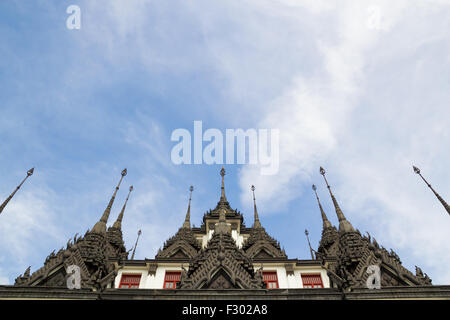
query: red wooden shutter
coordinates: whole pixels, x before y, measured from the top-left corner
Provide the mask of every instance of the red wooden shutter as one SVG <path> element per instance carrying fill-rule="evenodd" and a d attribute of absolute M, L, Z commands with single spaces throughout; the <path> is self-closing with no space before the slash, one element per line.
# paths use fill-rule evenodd
<path fill-rule="evenodd" d="M 181 271 L 166 271 L 163 288 L 166 289 L 175 289 L 176 287 L 176 283 L 180 281 L 181 279 Z"/>
<path fill-rule="evenodd" d="M 266 284 L 268 289 L 274 289 L 279 288 L 278 283 L 277 275 L 276 271 L 263 271 L 263 279 Z"/>
<path fill-rule="evenodd" d="M 323 283 L 320 274 L 302 274 L 301 276 L 304 288 L 323 288 Z"/>
<path fill-rule="evenodd" d="M 119 288 L 139 288 L 140 281 L 141 277 L 141 274 L 122 274 L 121 280 L 120 281 Z"/>

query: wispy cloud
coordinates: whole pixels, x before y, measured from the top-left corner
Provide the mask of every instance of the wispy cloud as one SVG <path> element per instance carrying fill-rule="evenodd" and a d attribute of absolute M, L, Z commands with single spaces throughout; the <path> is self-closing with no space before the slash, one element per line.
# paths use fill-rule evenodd
<path fill-rule="evenodd" d="M 318 168 L 321 164 L 329 169 L 341 203 L 356 227 L 372 231 L 382 244 L 401 250 L 406 266 L 413 269 L 413 263 L 420 264 L 434 277 L 435 283 L 449 283 L 450 275 L 445 266 L 450 261 L 449 248 L 445 241 L 447 217 L 438 203 L 412 172 L 411 164 L 424 161 L 443 192 L 449 189 L 444 167 L 450 155 L 441 148 L 449 142 L 449 133 L 445 128 L 450 115 L 445 101 L 449 101 L 448 85 L 450 73 L 439 73 L 438 64 L 448 71 L 449 61 L 445 54 L 448 50 L 449 36 L 441 26 L 448 23 L 446 16 L 450 8 L 420 5 L 397 1 L 394 6 L 381 1 L 374 3 L 380 10 L 381 26 L 377 31 L 367 27 L 367 7 L 364 3 L 347 2 L 335 8 L 336 21 L 329 27 L 336 31 L 336 37 L 318 37 L 316 44 L 324 69 L 310 77 L 299 76 L 280 97 L 269 104 L 273 111 L 262 116 L 260 126 L 281 127 L 281 171 L 276 179 L 259 176 L 256 168 L 249 167 L 244 169 L 241 177 L 242 201 L 247 201 L 246 188 L 251 181 L 257 181 L 260 189 L 259 198 L 264 205 L 273 212 L 301 194 L 301 187 L 319 181 Z"/>

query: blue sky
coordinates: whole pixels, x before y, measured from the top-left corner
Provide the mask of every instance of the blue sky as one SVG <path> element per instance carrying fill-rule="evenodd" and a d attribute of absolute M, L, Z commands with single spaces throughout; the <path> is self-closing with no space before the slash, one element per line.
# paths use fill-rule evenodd
<path fill-rule="evenodd" d="M 125 166 L 128 170 L 110 217 L 114 221 L 126 196 L 129 184 L 135 185 L 123 223 L 126 246 L 132 248 L 139 228 L 143 231 L 135 258 L 153 258 L 161 244 L 183 224 L 190 184 L 194 185 L 191 216 L 193 224 L 200 225 L 203 214 L 217 204 L 220 194 L 220 165 L 174 165 L 170 158 L 172 132 L 179 127 L 193 132 L 193 120 L 202 120 L 204 129 L 273 128 L 280 130 L 280 171 L 274 176 L 260 176 L 259 166 L 227 165 L 226 190 L 231 206 L 243 212 L 248 226 L 252 224 L 251 184 L 255 184 L 258 209 L 264 227 L 284 246 L 289 258 L 310 258 L 303 229 L 308 228 L 313 246 L 317 248 L 322 226 L 311 184 L 315 183 L 330 221 L 338 223 L 318 169 L 323 165 L 346 217 L 362 232 L 368 231 L 387 249 L 393 248 L 411 271 L 418 264 L 437 284 L 450 284 L 449 217 L 434 196 L 411 170 L 415 163 L 444 198 L 450 201 L 449 143 L 450 97 L 450 2 L 444 0 L 400 1 L 296 1 L 292 0 L 204 1 L 2 1 L 0 5 L 0 144 L 0 196 L 3 201 L 33 166 L 37 170 L 0 216 L 0 284 L 12 283 L 30 264 L 32 272 L 40 267 L 49 253 L 62 247 L 76 233 L 82 234 L 99 219 Z M 66 29 L 66 8 L 74 3 L 81 8 L 81 30 Z"/>

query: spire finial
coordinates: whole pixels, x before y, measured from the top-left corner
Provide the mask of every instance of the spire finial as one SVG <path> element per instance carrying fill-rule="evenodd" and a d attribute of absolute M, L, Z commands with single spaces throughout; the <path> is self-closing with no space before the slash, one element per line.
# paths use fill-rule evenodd
<path fill-rule="evenodd" d="M 219 222 L 216 224 L 215 229 L 215 233 L 222 234 L 230 232 L 230 228 L 228 224 L 226 222 L 226 212 L 225 208 L 221 207 L 223 208 L 219 208 Z M 219 204 L 228 201 L 226 200 L 224 184 L 225 169 L 222 165 L 222 168 L 220 172 L 221 177 L 222 176 L 221 197 L 219 203 Z"/>
<path fill-rule="evenodd" d="M 191 203 L 192 193 L 194 189 L 195 188 L 191 185 L 189 189 L 190 193 L 188 207 L 184 223 L 182 227 L 190 229 L 190 215 Z"/>
<path fill-rule="evenodd" d="M 323 222 L 323 229 L 324 229 L 328 228 L 332 226 L 325 213 L 321 205 L 320 200 L 317 193 L 317 188 L 313 183 L 312 188 L 314 190 L 318 204 L 320 209 Z"/>
<path fill-rule="evenodd" d="M 224 166 L 223 165 L 220 172 L 221 178 L 222 176 L 221 193 L 221 199 L 219 200 L 223 201 L 226 201 L 225 191 L 224 182 L 224 177 L 226 173 L 225 170 Z"/>
<path fill-rule="evenodd" d="M 8 203 L 14 196 L 28 178 L 29 177 L 34 173 L 34 168 L 31 168 L 31 169 L 27 171 L 27 175 L 22 181 L 10 195 L 0 206 L 0 215 Z"/>
<path fill-rule="evenodd" d="M 255 192 L 255 188 L 253 184 L 251 187 L 251 189 L 253 194 L 254 210 L 254 223 L 253 227 L 256 228 L 261 228 L 261 224 L 259 218 L 256 205 Z"/>
<path fill-rule="evenodd" d="M 118 217 L 116 221 L 114 222 L 113 227 L 114 228 L 121 229 L 121 225 L 125 210 L 127 203 L 129 199 L 130 195 L 134 188 L 132 187 L 134 186 L 130 186 L 129 188 L 129 192 L 126 199 L 124 204 Z"/>
<path fill-rule="evenodd" d="M 414 172 L 420 176 L 427 185 L 432 191 L 444 207 L 450 216 L 450 207 L 446 202 L 432 187 L 428 182 L 422 175 L 420 169 L 414 166 L 413 167 Z"/>
<path fill-rule="evenodd" d="M 132 260 L 134 259 L 135 253 L 137 246 L 139 238 L 142 233 L 140 229 L 137 234 L 138 235 L 137 238 L 132 254 L 131 259 Z"/>
<path fill-rule="evenodd" d="M 313 255 L 313 250 L 310 243 L 309 237 L 309 233 L 307 229 L 305 229 L 305 233 L 309 247 L 311 256 L 313 261 L 314 259 L 315 261 L 314 253 Z"/>
<path fill-rule="evenodd" d="M 326 173 L 322 166 L 321 168 L 320 166 L 320 173 L 323 177 L 325 181 L 331 197 L 334 205 L 335 206 L 335 210 L 339 220 L 339 231 L 348 232 L 354 231 L 354 229 L 350 222 L 346 220 L 346 219 L 339 205 L 338 204 L 336 199 L 331 190 L 331 188 L 326 178 L 325 173 Z"/>
<path fill-rule="evenodd" d="M 106 224 L 110 214 L 112 206 L 114 202 L 117 192 L 124 177 L 127 173 L 127 169 L 125 168 L 121 173 L 121 177 L 117 186 L 101 218 L 94 226 L 92 230 L 92 232 L 101 233 L 105 233 L 106 231 Z"/>

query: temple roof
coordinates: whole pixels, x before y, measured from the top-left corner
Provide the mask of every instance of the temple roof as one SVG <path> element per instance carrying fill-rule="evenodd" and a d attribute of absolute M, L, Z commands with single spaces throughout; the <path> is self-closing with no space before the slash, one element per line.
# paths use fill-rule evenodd
<path fill-rule="evenodd" d="M 264 283 L 260 272 L 255 272 L 251 260 L 242 249 L 239 249 L 231 235 L 229 227 L 224 220 L 224 214 L 222 211 L 215 231 L 205 250 L 200 251 L 198 255 L 191 261 L 188 271 L 184 271 L 182 275 L 180 288 L 187 289 L 198 289 L 202 288 L 217 289 L 230 289 L 234 288 L 249 289 L 255 289 L 264 288 Z"/>
<path fill-rule="evenodd" d="M 226 197 L 225 191 L 224 178 L 225 174 L 225 170 L 222 166 L 220 173 L 222 177 L 221 196 L 215 208 L 209 211 L 204 214 L 201 227 L 203 232 L 207 219 L 219 219 L 220 212 L 225 211 L 225 215 L 226 219 L 240 219 L 240 229 L 245 229 L 244 218 L 242 214 L 236 209 L 232 209 Z"/>

